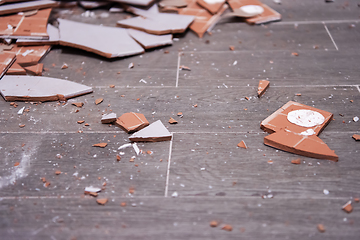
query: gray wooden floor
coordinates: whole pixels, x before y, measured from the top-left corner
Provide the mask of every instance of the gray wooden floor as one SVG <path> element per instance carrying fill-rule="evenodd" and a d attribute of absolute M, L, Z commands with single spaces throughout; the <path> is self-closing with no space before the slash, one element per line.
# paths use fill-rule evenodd
<path fill-rule="evenodd" d="M 20 102 L 16 109 L 4 100 L 0 100 L 0 239 L 234 239 L 360 239 L 360 203 L 353 202 L 353 212 L 348 214 L 340 209 L 347 201 L 360 197 L 360 144 L 350 137 L 360 133 L 360 122 L 351 121 L 354 116 L 360 116 L 360 17 L 360 8 L 357 0 L 337 0 L 333 3 L 309 0 L 283 0 L 280 6 L 270 0 L 263 0 L 283 15 L 283 21 L 262 26 L 251 26 L 236 21 L 219 23 L 213 30 L 212 36 L 207 35 L 201 40 L 193 32 L 187 32 L 172 46 L 147 52 L 143 55 L 121 59 L 109 60 L 73 48 L 55 47 L 42 62 L 47 70 L 44 75 L 66 79 L 92 86 L 94 93 L 73 99 L 64 105 L 53 102 L 34 104 Z M 291 100 L 334 113 L 335 120 L 330 123 L 320 136 L 339 156 L 338 162 L 301 157 L 302 165 L 294 165 L 289 162 L 299 156 L 268 147 L 263 144 L 264 133 L 260 128 L 260 122 L 281 106 Z M 119 146 L 127 142 L 128 135 L 119 128 L 99 123 L 102 115 L 111 111 L 120 114 L 131 111 L 143 113 L 150 122 L 160 119 L 173 134 L 172 142 L 139 143 L 140 149 L 154 153 L 137 156 L 134 163 L 128 161 L 135 153 L 131 148 L 125 149 L 121 162 L 115 161 Z M 84 11 L 77 8 L 73 15 L 55 11 L 53 15 L 84 22 L 114 26 L 117 20 L 124 18 L 127 14 L 113 14 L 107 18 L 86 18 L 79 15 Z M 85 186 L 101 187 L 105 181 L 106 189 L 99 193 L 99 198 L 110 198 L 105 206 L 98 205 L 95 198 L 83 194 Z M 262 79 L 271 80 L 271 86 L 261 99 L 256 96 L 257 83 Z M 85 102 L 77 114 L 71 102 Z M 107 148 L 93 148 L 93 143 L 108 142 Z M 31 110 L 27 113 L 18 116 L 17 111 L 24 106 Z M 232 232 L 220 230 L 225 223 L 233 226 Z M 166 122 L 171 116 L 178 121 L 178 125 L 170 125 Z M 241 149 L 236 146 L 243 139 L 249 149 Z M 317 224 L 323 224 L 327 230 L 321 234 L 317 229 Z M 219 226 L 213 229 L 208 225 L 213 220 L 219 221 Z M 178 70 L 179 64 L 190 67 L 191 71 Z M 104 98 L 104 102 L 98 105 L 93 104 L 96 98 Z M 90 126 L 77 124 L 77 120 L 85 120 Z M 44 176 L 50 184 L 47 188 L 41 180 Z M 61 70 L 62 63 L 67 63 L 70 68 Z M 265 199 L 260 196 L 270 194 L 274 197 Z M 136 66 L 132 69 L 127 69 L 130 62 Z M 183 113 L 183 119 L 177 116 L 178 111 Z M 228 50 L 230 45 L 235 46 L 235 51 Z M 55 170 L 60 170 L 63 174 L 55 175 Z M 105 10 L 96 10 L 99 16 Z M 133 194 L 129 193 L 130 188 L 136 189 Z M 299 56 L 292 56 L 291 52 L 297 52 Z M 147 83 L 139 82 L 143 78 Z"/>

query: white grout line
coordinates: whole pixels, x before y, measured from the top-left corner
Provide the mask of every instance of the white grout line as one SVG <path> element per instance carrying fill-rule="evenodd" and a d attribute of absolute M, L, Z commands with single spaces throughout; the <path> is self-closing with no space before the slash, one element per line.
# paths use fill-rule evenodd
<path fill-rule="evenodd" d="M 164 196 L 167 197 L 168 197 L 168 193 L 169 181 L 171 159 L 172 149 L 174 134 L 173 132 L 172 134 L 172 139 L 170 141 L 169 150 L 169 154 L 167 170 L 165 190 Z"/>
<path fill-rule="evenodd" d="M 325 23 L 329 24 L 336 23 L 356 23 L 360 22 L 360 20 L 358 19 L 351 19 L 347 20 L 334 20 L 316 21 L 283 21 L 271 23 L 274 25 L 283 25 L 300 24 L 320 24 Z"/>
<path fill-rule="evenodd" d="M 332 36 L 325 23 L 326 22 L 322 22 L 327 32 L 335 47 L 337 51 L 339 50 Z"/>
<path fill-rule="evenodd" d="M 360 93 L 360 89 L 359 85 L 356 85 L 357 88 Z"/>
<path fill-rule="evenodd" d="M 178 53 L 178 57 L 177 72 L 176 79 L 176 83 L 175 87 L 177 88 L 178 87 L 179 77 L 179 72 L 180 66 L 181 56 L 182 52 L 180 52 Z"/>

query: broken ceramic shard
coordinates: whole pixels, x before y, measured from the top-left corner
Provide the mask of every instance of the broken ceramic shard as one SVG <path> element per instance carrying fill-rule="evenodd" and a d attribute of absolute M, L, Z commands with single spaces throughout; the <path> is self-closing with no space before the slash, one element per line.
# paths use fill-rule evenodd
<path fill-rule="evenodd" d="M 207 10 L 212 14 L 216 14 L 221 8 L 225 2 L 225 0 L 197 0 L 197 4 L 198 4 Z"/>
<path fill-rule="evenodd" d="M 47 23 L 52 9 L 43 9 L 45 10 L 40 10 L 35 14 L 30 16 L 14 14 L 12 15 L 0 17 L 0 35 L 2 38 L 17 39 L 21 38 L 26 39 L 48 39 L 49 37 L 46 30 Z"/>
<path fill-rule="evenodd" d="M 257 93 L 259 98 L 263 95 L 269 86 L 270 82 L 266 80 L 260 80 L 258 85 L 258 89 Z"/>
<path fill-rule="evenodd" d="M 160 35 L 155 35 L 133 29 L 127 29 L 127 31 L 131 37 L 139 43 L 143 48 L 147 49 L 168 45 L 172 45 L 173 41 L 172 40 L 172 34 Z"/>
<path fill-rule="evenodd" d="M 66 100 L 70 98 L 93 92 L 92 91 L 92 88 L 84 85 L 66 80 L 54 78 L 35 76 L 4 76 L 2 80 L 0 80 L 0 88 L 1 94 L 6 101 L 49 101 Z"/>
<path fill-rule="evenodd" d="M 206 31 L 207 31 L 212 28 L 213 24 L 214 26 L 220 18 L 222 14 L 228 7 L 226 4 L 223 4 L 221 8 L 219 10 L 215 15 L 213 15 L 209 12 L 197 4 L 196 0 L 186 0 L 187 4 L 188 3 L 187 7 L 179 9 L 179 14 L 184 15 L 190 15 L 195 16 L 195 19 L 191 25 L 190 24 L 190 29 L 196 33 L 200 38 L 202 38 Z"/>
<path fill-rule="evenodd" d="M 102 143 L 104 142 L 100 143 L 94 144 L 91 146 L 96 147 L 105 148 L 107 145 L 107 143 Z"/>
<path fill-rule="evenodd" d="M 356 141 L 360 141 L 360 135 L 359 134 L 355 134 L 351 137 Z"/>
<path fill-rule="evenodd" d="M 110 123 L 115 122 L 117 117 L 116 118 L 116 113 L 112 113 L 108 114 L 105 114 L 102 116 L 101 123 L 106 124 Z"/>
<path fill-rule="evenodd" d="M 172 135 L 163 124 L 160 120 L 158 120 L 143 129 L 135 133 L 129 137 L 129 141 L 130 140 L 134 142 L 154 142 L 171 140 L 172 139 Z"/>
<path fill-rule="evenodd" d="M 115 121 L 115 125 L 116 125 L 128 133 L 131 133 L 139 130 L 149 125 L 149 123 L 143 114 L 139 113 L 129 112 L 131 113 L 126 113 L 121 116 Z"/>
<path fill-rule="evenodd" d="M 11 67 L 7 70 L 6 75 L 26 75 L 26 70 L 22 67 L 16 62 L 14 63 L 13 63 Z"/>
<path fill-rule="evenodd" d="M 85 192 L 93 192 L 97 193 L 101 191 L 101 188 L 91 186 L 89 187 L 85 187 Z"/>
<path fill-rule="evenodd" d="M 28 66 L 37 64 L 50 50 L 52 46 L 46 45 L 42 45 L 44 46 L 14 46 L 11 50 L 7 50 L 4 52 L 16 54 L 16 61 L 15 63 L 19 64 L 22 66 Z"/>
<path fill-rule="evenodd" d="M 154 2 L 154 0 L 109 0 L 112 2 L 124 3 L 126 4 L 140 6 L 147 6 L 152 5 L 150 4 Z"/>
<path fill-rule="evenodd" d="M 343 210 L 348 213 L 351 213 L 353 209 L 352 205 L 350 204 L 353 202 L 349 201 L 344 205 L 342 206 L 342 210 Z"/>
<path fill-rule="evenodd" d="M 250 24 L 260 24 L 275 21 L 281 20 L 281 15 L 273 9 L 257 0 L 228 0 L 228 2 L 231 8 L 234 12 L 235 17 L 238 14 L 239 17 L 247 17 L 245 21 Z M 255 16 L 250 16 L 253 15 Z"/>
<path fill-rule="evenodd" d="M 128 34 L 125 29 L 87 24 L 62 19 L 58 19 L 59 23 L 60 39 L 60 44 L 66 46 L 78 48 L 87 51 L 92 52 L 105 57 L 110 58 L 129 56 L 139 54 L 144 52 L 143 48 L 132 39 Z"/>
<path fill-rule="evenodd" d="M 19 46 L 32 45 L 32 46 L 37 45 L 58 45 L 60 40 L 59 29 L 50 24 L 47 25 L 47 30 L 46 30 L 49 37 L 49 39 L 45 40 L 40 40 L 42 39 L 37 40 L 29 39 L 18 39 L 15 43 Z"/>
<path fill-rule="evenodd" d="M 160 8 L 180 8 L 185 7 L 187 6 L 187 2 L 183 0 L 163 0 L 158 3 L 158 4 Z"/>
<path fill-rule="evenodd" d="M 117 26 L 128 28 L 131 28 L 147 32 L 147 33 L 159 35 L 175 33 L 183 33 L 194 20 L 194 16 L 182 16 L 177 14 L 165 13 L 159 13 L 155 4 L 154 6 L 147 11 L 135 8 L 128 9 L 134 13 L 134 14 L 141 15 L 141 17 L 137 17 L 121 20 L 117 22 Z"/>
<path fill-rule="evenodd" d="M 0 53 L 0 80 L 3 76 L 13 64 L 15 62 L 16 58 L 16 54 L 12 53 Z"/>
<path fill-rule="evenodd" d="M 41 9 L 54 7 L 58 6 L 58 3 L 56 1 L 44 0 L 37 0 L 35 1 L 29 1 L 18 3 L 8 4 L 0 6 L 0 15 L 22 12 L 33 10 L 37 10 Z"/>
<path fill-rule="evenodd" d="M 271 134 L 264 138 L 264 144 L 269 146 L 300 155 L 322 159 L 326 159 L 336 161 L 338 161 L 338 157 L 333 150 L 332 150 L 318 137 L 317 137 L 331 120 L 334 114 L 328 112 L 295 102 L 290 101 L 267 118 L 261 123 L 261 129 Z"/>
<path fill-rule="evenodd" d="M 246 143 L 242 140 L 241 142 L 236 145 L 241 148 L 247 149 L 247 147 Z"/>
<path fill-rule="evenodd" d="M 43 65 L 41 62 L 40 64 L 32 65 L 33 66 L 24 67 L 24 68 L 28 74 L 36 76 L 41 76 L 42 74 L 43 69 Z"/>

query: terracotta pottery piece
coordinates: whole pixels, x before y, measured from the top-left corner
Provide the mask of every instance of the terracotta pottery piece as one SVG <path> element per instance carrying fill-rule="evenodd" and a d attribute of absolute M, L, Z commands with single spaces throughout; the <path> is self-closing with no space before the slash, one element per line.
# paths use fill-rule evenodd
<path fill-rule="evenodd" d="M 257 93 L 259 98 L 263 95 L 268 88 L 270 84 L 270 81 L 264 80 L 260 80 L 258 86 L 258 91 Z"/>
<path fill-rule="evenodd" d="M 129 112 L 131 113 L 126 113 L 121 116 L 115 121 L 115 125 L 119 127 L 128 133 L 132 133 L 141 129 L 149 125 L 149 123 L 143 114 L 139 113 Z"/>
<path fill-rule="evenodd" d="M 3 76 L 14 63 L 16 60 L 16 54 L 12 53 L 8 53 L 4 52 L 6 53 L 0 53 L 0 80 Z"/>

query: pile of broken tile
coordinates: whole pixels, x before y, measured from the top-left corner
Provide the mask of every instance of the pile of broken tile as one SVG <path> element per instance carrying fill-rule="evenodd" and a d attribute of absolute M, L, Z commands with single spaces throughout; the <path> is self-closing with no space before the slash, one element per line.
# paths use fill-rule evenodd
<path fill-rule="evenodd" d="M 4 42 L 0 45 L 1 77 L 5 74 L 12 75 L 42 75 L 43 65 L 39 62 L 50 50 L 52 45 L 59 45 L 77 48 L 94 53 L 107 58 L 116 58 L 130 56 L 143 53 L 148 49 L 172 44 L 173 34 L 183 33 L 189 28 L 201 38 L 208 31 L 223 17 L 240 17 L 250 24 L 259 24 L 271 21 L 281 20 L 281 15 L 266 5 L 257 0 L 163 0 L 156 4 L 151 0 L 125 0 L 93 1 L 68 1 L 34 0 L 30 1 L 18 0 L 1 0 L 0 5 L 0 39 Z M 88 24 L 62 19 L 57 19 L 54 25 L 48 23 L 52 8 L 57 7 L 72 7 L 78 4 L 87 9 L 92 9 L 100 7 L 110 7 L 109 12 L 126 11 L 132 13 L 135 17 L 124 19 L 116 22 L 116 27 L 110 27 Z M 229 5 L 233 11 L 224 14 Z"/>

